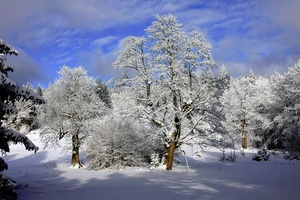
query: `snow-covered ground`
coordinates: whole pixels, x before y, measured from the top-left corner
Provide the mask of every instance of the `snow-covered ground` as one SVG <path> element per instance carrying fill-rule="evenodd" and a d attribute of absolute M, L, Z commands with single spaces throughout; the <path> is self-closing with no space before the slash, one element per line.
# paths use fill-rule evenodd
<path fill-rule="evenodd" d="M 163 199 L 187 199 L 191 200 L 196 199 L 206 200 L 211 199 L 215 200 L 222 199 L 252 199 L 292 200 L 300 199 L 300 161 L 288 161 L 283 159 L 279 156 L 271 156 L 269 161 L 264 161 L 260 162 L 252 161 L 251 157 L 253 152 L 250 149 L 243 158 L 239 153 L 236 162 L 221 162 L 217 160 L 221 154 L 218 150 L 212 149 L 208 149 L 202 152 L 202 158 L 188 157 L 190 170 L 187 170 L 185 162 L 174 166 L 174 171 L 168 171 L 161 169 L 150 170 L 146 168 L 128 168 L 117 171 L 89 171 L 85 169 L 75 169 L 69 167 L 71 157 L 70 154 L 63 154 L 60 149 L 49 149 L 43 150 L 43 145 L 40 143 L 38 134 L 30 134 L 28 135 L 31 140 L 41 148 L 35 155 L 33 152 L 26 152 L 23 145 L 15 145 L 11 146 L 11 152 L 4 157 L 9 166 L 9 170 L 4 173 L 17 181 L 18 186 L 16 190 L 20 200 L 73 199 L 101 199 L 105 200 L 114 199 L 132 200 Z"/>

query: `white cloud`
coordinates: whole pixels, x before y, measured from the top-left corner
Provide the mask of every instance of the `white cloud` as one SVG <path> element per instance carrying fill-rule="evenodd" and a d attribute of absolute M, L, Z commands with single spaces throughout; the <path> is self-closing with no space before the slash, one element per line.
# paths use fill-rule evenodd
<path fill-rule="evenodd" d="M 92 75 L 95 77 L 101 77 L 102 80 L 106 81 L 120 74 L 120 72 L 113 67 L 112 64 L 115 60 L 116 58 L 116 54 L 112 51 L 105 53 L 101 50 L 101 49 L 97 48 L 90 51 L 84 51 L 79 53 L 78 56 L 81 59 L 83 68 L 86 68 L 90 75 Z"/>
<path fill-rule="evenodd" d="M 287 1 L 273 0 L 275 1 L 261 1 L 241 1 L 238 3 L 228 3 L 228 1 L 215 1 L 214 4 L 207 4 L 207 7 L 197 10 L 190 11 L 177 15 L 181 18 L 190 26 L 195 27 L 199 26 L 211 43 L 213 47 L 213 55 L 219 64 L 225 64 L 234 75 L 242 75 L 251 68 L 258 74 L 270 74 L 275 71 L 285 72 L 289 66 L 300 58 L 300 42 L 299 38 L 300 32 L 300 23 L 299 19 L 300 1 L 295 0 Z"/>
<path fill-rule="evenodd" d="M 33 83 L 31 84 L 37 85 L 38 83 L 42 83 L 46 84 L 50 81 L 45 73 L 42 69 L 37 62 L 35 62 L 33 58 L 29 57 L 23 49 L 19 48 L 17 48 L 18 52 L 19 52 L 18 56 L 7 56 L 7 62 L 14 67 L 14 72 L 10 74 L 9 75 L 10 78 L 16 82 L 21 85 L 25 84 L 28 82 Z"/>
<path fill-rule="evenodd" d="M 96 46 L 101 47 L 105 45 L 110 44 L 116 41 L 119 37 L 115 36 L 108 36 L 106 37 L 100 38 L 93 41 L 92 44 Z"/>
<path fill-rule="evenodd" d="M 219 64 L 224 64 L 236 74 L 241 75 L 248 72 L 250 67 L 257 73 L 270 73 L 271 69 L 284 70 L 300 58 L 300 42 L 299 38 L 300 32 L 300 1 L 296 0 L 283 1 L 279 0 L 230 1 L 220 1 L 193 0 L 189 1 L 171 0 L 120 1 L 116 0 L 105 0 L 101 1 L 95 0 L 86 1 L 76 0 L 52 1 L 39 0 L 15 1 L 2 1 L 0 9 L 0 18 L 6 20 L 0 20 L 0 34 L 3 39 L 10 44 L 22 48 L 28 55 L 28 62 L 35 63 L 33 69 L 39 74 L 42 70 L 42 66 L 48 65 L 59 67 L 62 62 L 88 66 L 95 73 L 114 76 L 116 72 L 112 68 L 111 64 L 115 58 L 114 52 L 118 40 L 130 33 L 136 35 L 144 30 L 154 18 L 154 14 L 174 13 L 187 29 L 196 29 L 202 31 L 212 44 L 214 49 L 213 54 Z M 104 51 L 104 46 L 114 45 Z"/>

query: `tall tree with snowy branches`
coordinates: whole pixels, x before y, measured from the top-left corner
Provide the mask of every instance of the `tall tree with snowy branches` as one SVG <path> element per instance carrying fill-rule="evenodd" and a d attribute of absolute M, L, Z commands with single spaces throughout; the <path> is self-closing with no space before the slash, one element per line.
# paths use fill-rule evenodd
<path fill-rule="evenodd" d="M 124 73 L 117 84 L 130 87 L 134 91 L 132 96 L 137 102 L 136 107 L 130 110 L 137 114 L 148 123 L 159 127 L 163 133 L 165 142 L 165 149 L 164 162 L 167 170 L 172 170 L 174 156 L 175 150 L 183 144 L 192 144 L 199 143 L 199 138 L 208 138 L 215 129 L 219 126 L 216 119 L 218 116 L 217 112 L 212 104 L 216 99 L 216 78 L 209 70 L 215 66 L 211 53 L 211 46 L 200 32 L 184 32 L 182 25 L 175 16 L 169 14 L 161 16 L 157 15 L 156 20 L 147 28 L 145 37 L 129 37 L 124 39 L 122 44 L 123 48 L 119 53 L 117 59 L 114 64 L 115 68 L 124 69 Z"/>
<path fill-rule="evenodd" d="M 251 137 L 251 141 L 257 141 L 262 142 L 263 137 L 263 133 L 269 128 L 270 122 L 267 116 L 267 112 L 266 110 L 269 103 L 268 100 L 271 99 L 271 92 L 269 83 L 267 79 L 260 77 L 256 77 L 250 69 L 249 75 L 245 77 L 241 77 L 231 80 L 229 88 L 225 90 L 221 99 L 223 107 L 223 111 L 225 116 L 225 120 L 224 125 L 228 131 L 228 135 L 230 139 L 234 144 L 241 139 L 241 146 L 243 149 L 247 149 L 249 145 L 249 140 Z"/>
<path fill-rule="evenodd" d="M 269 142 L 275 144 L 281 143 L 283 149 L 299 155 L 296 156 L 300 157 L 300 119 L 299 115 L 300 111 L 300 91 L 299 87 L 300 83 L 300 59 L 294 66 L 289 68 L 285 74 L 277 74 L 272 77 L 273 88 L 274 96 L 274 101 L 272 107 L 270 111 L 270 118 L 272 121 L 272 129 L 270 132 Z"/>
<path fill-rule="evenodd" d="M 3 116 L 18 112 L 18 111 L 14 106 L 14 102 L 22 98 L 25 100 L 31 100 L 36 103 L 42 103 L 45 101 L 43 99 L 31 91 L 23 87 L 18 86 L 16 83 L 8 78 L 8 72 L 13 72 L 13 67 L 9 65 L 6 61 L 6 55 L 18 55 L 18 52 L 2 40 L 0 38 L 0 148 L 2 155 L 10 151 L 9 145 L 12 141 L 12 143 L 20 143 L 24 144 L 26 150 L 31 150 L 35 152 L 38 150 L 38 147 L 31 142 L 25 135 L 17 132 L 6 127 L 3 121 L 6 118 Z M 0 199 L 6 199 L 15 198 L 16 194 L 13 190 L 15 183 L 4 175 L 2 171 L 9 169 L 7 164 L 0 156 Z"/>
<path fill-rule="evenodd" d="M 72 69 L 64 65 L 59 72 L 59 77 L 54 84 L 44 91 L 43 96 L 46 102 L 41 113 L 41 118 L 40 122 L 42 127 L 41 136 L 46 145 L 56 145 L 64 137 L 70 144 L 70 149 L 72 152 L 72 159 L 71 164 L 74 166 L 82 167 L 79 152 L 84 141 L 90 132 L 92 124 L 90 122 L 92 119 L 101 117 L 106 111 L 107 107 L 95 92 L 95 80 L 88 76 L 86 71 L 81 67 L 77 67 Z M 68 144 L 65 148 L 69 148 Z"/>

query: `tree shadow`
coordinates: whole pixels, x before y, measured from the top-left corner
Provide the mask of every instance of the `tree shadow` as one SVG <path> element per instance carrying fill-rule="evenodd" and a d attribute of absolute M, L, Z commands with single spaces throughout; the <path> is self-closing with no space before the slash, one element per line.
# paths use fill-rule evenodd
<path fill-rule="evenodd" d="M 168 171 L 160 169 L 150 170 L 143 168 L 127 168 L 117 171 L 89 171 L 85 169 L 71 169 L 66 166 L 62 166 L 49 162 L 44 162 L 47 156 L 46 151 L 39 154 L 33 154 L 11 162 L 10 165 L 15 164 L 12 162 L 25 162 L 23 171 L 16 171 L 13 166 L 9 176 L 16 180 L 18 184 L 17 191 L 20 200 L 61 199 L 102 199 L 106 200 L 115 199 L 128 199 L 132 200 L 139 199 L 147 200 L 154 199 L 173 199 L 171 200 L 183 199 L 253 199 L 254 196 L 257 199 L 284 199 L 282 198 L 297 199 L 300 193 L 296 186 L 300 184 L 299 178 L 287 189 L 282 192 L 276 191 L 280 188 L 280 184 L 273 188 L 266 179 L 271 179 L 272 177 L 265 176 L 257 177 L 251 177 L 254 171 L 250 172 L 239 168 L 239 164 L 233 165 L 228 165 L 222 162 L 212 164 L 208 162 L 201 162 L 197 159 L 189 158 L 189 162 L 194 164 L 199 163 L 198 167 L 187 170 L 184 164 L 175 166 L 174 171 Z M 40 163 L 29 165 L 28 161 L 33 160 L 33 156 L 38 156 Z M 234 169 L 239 171 L 237 176 L 230 176 L 234 173 Z M 282 181 L 282 176 L 274 177 Z"/>

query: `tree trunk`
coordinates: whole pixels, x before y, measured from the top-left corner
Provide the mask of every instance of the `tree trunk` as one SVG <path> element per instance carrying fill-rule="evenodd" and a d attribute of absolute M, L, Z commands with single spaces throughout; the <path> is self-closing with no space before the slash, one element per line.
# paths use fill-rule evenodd
<path fill-rule="evenodd" d="M 80 161 L 79 150 L 80 146 L 80 142 L 78 134 L 72 136 L 72 159 L 71 163 L 73 167 L 74 166 L 78 165 L 79 168 L 83 167 L 82 163 Z"/>
<path fill-rule="evenodd" d="M 180 121 L 179 117 L 176 116 L 174 120 L 175 121 L 174 126 L 175 129 L 174 130 L 172 134 L 172 140 L 170 141 L 166 141 L 167 144 L 165 148 L 165 159 L 166 169 L 168 170 L 172 170 L 172 169 L 174 158 L 176 148 L 178 148 L 178 143 L 180 136 L 181 127 L 180 125 Z"/>
<path fill-rule="evenodd" d="M 242 140 L 242 148 L 247 149 L 248 148 L 247 141 L 247 131 L 243 131 Z"/>
<path fill-rule="evenodd" d="M 172 170 L 173 163 L 174 159 L 174 157 L 176 146 L 176 142 L 174 141 L 170 142 L 169 141 L 169 145 L 166 149 L 165 162 L 167 171 L 168 170 Z"/>
<path fill-rule="evenodd" d="M 165 152 L 165 161 L 166 169 L 168 170 L 172 170 L 173 163 L 174 159 L 175 149 L 178 148 L 178 142 L 180 137 L 181 131 L 181 120 L 179 115 L 177 114 L 179 113 L 175 113 L 174 120 L 174 127 L 171 138 L 166 138 Z M 176 90 L 172 90 L 173 98 L 173 104 L 174 108 L 178 108 L 178 100 Z M 175 74 L 173 70 L 172 68 L 172 74 Z M 176 75 L 172 76 L 172 81 L 173 79 L 173 77 Z"/>
<path fill-rule="evenodd" d="M 242 120 L 241 123 L 242 121 L 241 127 L 242 125 L 242 148 L 247 149 L 248 148 L 247 141 L 247 135 L 246 124 L 246 120 Z"/>
<path fill-rule="evenodd" d="M 188 72 L 189 77 L 189 81 L 190 91 L 192 91 L 192 69 L 191 71 L 190 66 Z"/>

